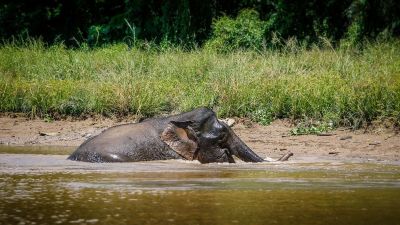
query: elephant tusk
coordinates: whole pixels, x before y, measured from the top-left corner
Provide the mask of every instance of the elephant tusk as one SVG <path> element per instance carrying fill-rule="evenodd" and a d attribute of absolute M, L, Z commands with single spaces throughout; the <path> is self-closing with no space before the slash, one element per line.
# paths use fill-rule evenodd
<path fill-rule="evenodd" d="M 289 152 L 283 155 L 283 156 L 276 160 L 269 157 L 266 157 L 264 160 L 268 162 L 275 162 L 284 161 L 288 161 L 289 158 L 294 155 L 292 152 Z"/>
<path fill-rule="evenodd" d="M 292 152 L 289 152 L 287 153 L 277 160 L 278 161 L 288 161 L 289 158 L 294 155 Z"/>
<path fill-rule="evenodd" d="M 230 127 L 231 127 L 237 122 L 233 119 L 231 118 L 228 118 L 224 119 L 218 119 L 219 122 L 222 122 L 226 124 Z"/>

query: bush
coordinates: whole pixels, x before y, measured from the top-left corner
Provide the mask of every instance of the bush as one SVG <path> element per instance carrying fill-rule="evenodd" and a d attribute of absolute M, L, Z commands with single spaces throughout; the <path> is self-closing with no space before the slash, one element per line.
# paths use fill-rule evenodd
<path fill-rule="evenodd" d="M 224 16 L 213 22 L 213 28 L 212 37 L 206 44 L 206 48 L 210 49 L 214 49 L 220 52 L 228 52 L 233 50 L 242 49 L 247 49 L 258 50 L 263 48 L 264 42 L 264 36 L 266 27 L 266 23 L 260 20 L 258 12 L 254 10 L 249 9 L 245 9 L 240 12 L 238 16 L 234 19 Z"/>

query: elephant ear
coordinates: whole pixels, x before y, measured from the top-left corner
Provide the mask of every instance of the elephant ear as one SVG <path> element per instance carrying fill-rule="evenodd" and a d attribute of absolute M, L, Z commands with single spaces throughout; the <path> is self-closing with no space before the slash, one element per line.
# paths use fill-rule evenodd
<path fill-rule="evenodd" d="M 171 121 L 164 130 L 160 137 L 168 146 L 184 158 L 192 161 L 197 153 L 198 145 L 196 136 L 194 130 L 189 126 L 194 122 L 190 121 Z"/>

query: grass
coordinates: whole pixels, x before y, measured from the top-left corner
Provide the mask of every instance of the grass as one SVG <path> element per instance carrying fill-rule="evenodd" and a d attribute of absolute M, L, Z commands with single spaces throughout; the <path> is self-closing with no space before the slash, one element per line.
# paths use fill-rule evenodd
<path fill-rule="evenodd" d="M 147 117 L 165 113 L 186 111 L 201 106 L 213 107 L 221 117 L 234 116 L 249 117 L 265 125 L 275 118 L 288 118 L 299 121 L 312 120 L 336 125 L 348 125 L 356 128 L 375 120 L 388 119 L 400 124 L 400 40 L 396 40 L 384 43 L 368 43 L 362 51 L 349 48 L 333 49 L 328 47 L 305 49 L 296 45 L 289 45 L 281 50 L 261 52 L 239 51 L 223 54 L 203 49 L 185 51 L 178 48 L 169 48 L 160 50 L 137 48 L 130 48 L 122 43 L 94 49 L 67 49 L 61 44 L 47 47 L 39 41 L 28 41 L 23 44 L 6 43 L 0 46 L 0 112 L 21 112 L 33 116 L 57 118 L 64 116 L 80 117 L 97 114 L 108 116 L 120 116 L 134 114 Z"/>

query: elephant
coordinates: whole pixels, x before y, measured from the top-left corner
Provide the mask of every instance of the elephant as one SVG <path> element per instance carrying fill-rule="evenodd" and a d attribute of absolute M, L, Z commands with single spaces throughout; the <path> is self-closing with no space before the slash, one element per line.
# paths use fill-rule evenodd
<path fill-rule="evenodd" d="M 197 160 L 201 163 L 224 162 L 235 163 L 233 155 L 246 162 L 263 162 L 264 160 L 249 148 L 233 131 L 227 124 L 217 119 L 215 112 L 207 108 L 202 107 L 182 114 L 158 118 L 147 119 L 140 122 L 115 126 L 107 129 L 98 135 L 90 138 L 80 145 L 68 158 L 69 160 L 92 162 L 130 162 L 174 159 Z"/>

